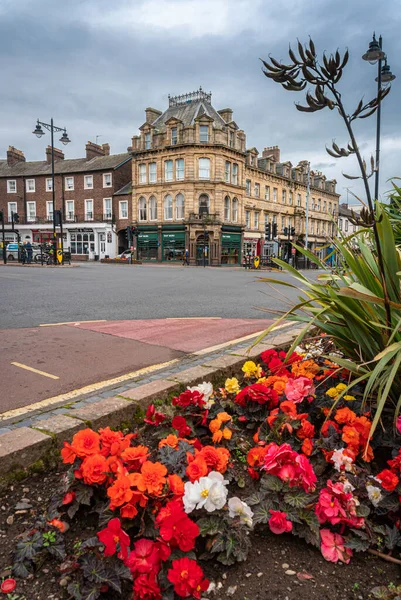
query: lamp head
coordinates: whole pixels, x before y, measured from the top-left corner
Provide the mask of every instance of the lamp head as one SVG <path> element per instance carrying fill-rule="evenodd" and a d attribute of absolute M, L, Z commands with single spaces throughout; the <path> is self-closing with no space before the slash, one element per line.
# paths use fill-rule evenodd
<path fill-rule="evenodd" d="M 71 141 L 68 137 L 66 130 L 65 128 L 64 131 L 60 140 L 64 145 L 67 145 Z"/>
<path fill-rule="evenodd" d="M 385 58 L 385 54 L 382 49 L 378 41 L 377 41 L 374 32 L 372 41 L 369 43 L 369 47 L 366 53 L 362 56 L 363 60 L 367 61 L 371 64 L 375 64 L 379 60 Z"/>
<path fill-rule="evenodd" d="M 41 127 L 38 120 L 34 131 L 32 133 L 36 135 L 39 139 L 40 138 L 44 135 L 44 132 Z"/>

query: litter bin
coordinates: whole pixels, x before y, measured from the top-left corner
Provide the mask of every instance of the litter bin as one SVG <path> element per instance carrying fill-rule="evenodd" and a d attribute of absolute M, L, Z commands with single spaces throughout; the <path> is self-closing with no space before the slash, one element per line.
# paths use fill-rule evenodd
<path fill-rule="evenodd" d="M 97 254 L 94 255 L 94 260 L 97 261 L 99 261 L 99 255 Z"/>

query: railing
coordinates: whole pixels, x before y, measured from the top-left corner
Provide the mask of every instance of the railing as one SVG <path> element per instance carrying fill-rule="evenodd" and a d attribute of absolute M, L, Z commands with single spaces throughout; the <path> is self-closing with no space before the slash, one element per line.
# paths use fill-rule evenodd
<path fill-rule="evenodd" d="M 77 214 L 69 212 L 63 214 L 63 223 L 86 222 L 115 222 L 115 215 L 112 213 L 97 213 L 89 212 L 82 214 Z M 27 225 L 44 224 L 53 225 L 53 218 L 49 216 L 45 217 L 37 216 L 30 216 L 26 217 L 19 215 L 19 222 L 15 224 L 15 228 L 18 229 L 18 225 Z M 12 223 L 11 217 L 8 217 L 6 222 L 11 225 Z"/>

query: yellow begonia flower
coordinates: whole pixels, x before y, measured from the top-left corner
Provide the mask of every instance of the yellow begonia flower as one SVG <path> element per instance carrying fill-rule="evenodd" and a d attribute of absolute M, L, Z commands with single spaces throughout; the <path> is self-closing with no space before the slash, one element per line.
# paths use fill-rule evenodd
<path fill-rule="evenodd" d="M 246 377 L 254 376 L 255 377 L 260 377 L 262 370 L 260 366 L 255 364 L 253 361 L 248 361 L 243 365 L 242 370 Z"/>
<path fill-rule="evenodd" d="M 337 389 L 333 387 L 334 388 L 331 388 L 326 391 L 326 395 L 327 395 L 332 398 L 336 398 L 337 397 L 339 393 Z"/>
<path fill-rule="evenodd" d="M 343 398 L 345 401 L 352 401 L 356 399 L 354 396 L 350 395 L 347 395 L 343 396 Z"/>
<path fill-rule="evenodd" d="M 240 389 L 239 383 L 237 379 L 237 378 L 234 377 L 230 379 L 226 379 L 225 384 L 225 390 L 229 393 L 238 393 Z"/>
<path fill-rule="evenodd" d="M 340 393 L 344 391 L 348 386 L 346 384 L 342 383 L 341 383 L 337 385 L 335 389 Z"/>

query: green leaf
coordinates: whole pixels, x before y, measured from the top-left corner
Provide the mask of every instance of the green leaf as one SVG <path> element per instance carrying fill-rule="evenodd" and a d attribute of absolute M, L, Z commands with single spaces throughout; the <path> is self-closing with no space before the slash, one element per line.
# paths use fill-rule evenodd
<path fill-rule="evenodd" d="M 384 540 L 385 546 L 390 550 L 391 550 L 397 545 L 399 545 L 401 538 L 400 533 L 396 527 L 394 525 L 391 529 L 387 524 L 386 527 L 386 532 L 387 530 Z"/>
<path fill-rule="evenodd" d="M 360 552 L 365 551 L 369 548 L 370 544 L 370 540 L 362 539 L 358 537 L 352 537 L 346 541 L 345 546 L 357 552 Z"/>
<path fill-rule="evenodd" d="M 221 531 L 222 527 L 222 519 L 216 516 L 211 516 L 213 517 L 208 517 L 202 518 L 197 521 L 197 525 L 199 526 L 200 530 L 200 534 L 202 537 L 215 535 Z"/>
<path fill-rule="evenodd" d="M 75 599 L 76 600 L 82 600 L 82 596 L 80 590 L 80 584 L 77 582 L 72 582 L 67 586 L 67 590 L 71 597 Z"/>
<path fill-rule="evenodd" d="M 369 507 L 367 505 L 361 504 L 356 508 L 356 513 L 358 517 L 365 517 L 369 516 L 370 512 L 371 512 Z"/>
<path fill-rule="evenodd" d="M 76 500 L 79 504 L 88 505 L 88 507 L 91 503 L 91 501 L 94 491 L 92 487 L 84 484 L 80 484 L 76 489 Z"/>
<path fill-rule="evenodd" d="M 311 502 L 311 498 L 307 494 L 297 490 L 298 491 L 289 492 L 284 495 L 284 502 L 295 508 L 303 508 Z"/>
<path fill-rule="evenodd" d="M 265 494 L 261 492 L 255 492 L 250 496 L 245 499 L 245 503 L 249 506 L 254 506 L 261 503 L 264 499 L 265 498 Z"/>
<path fill-rule="evenodd" d="M 272 508 L 272 504 L 267 498 L 264 503 L 257 506 L 254 511 L 253 518 L 253 524 L 255 525 L 260 523 L 264 524 L 268 523 L 271 516 L 270 512 L 269 512 Z"/>
<path fill-rule="evenodd" d="M 278 492 L 282 490 L 283 486 L 283 482 L 277 477 L 273 475 L 265 475 L 260 479 L 260 484 L 262 489 L 267 490 Z"/>

